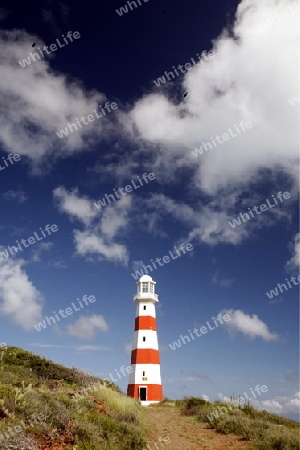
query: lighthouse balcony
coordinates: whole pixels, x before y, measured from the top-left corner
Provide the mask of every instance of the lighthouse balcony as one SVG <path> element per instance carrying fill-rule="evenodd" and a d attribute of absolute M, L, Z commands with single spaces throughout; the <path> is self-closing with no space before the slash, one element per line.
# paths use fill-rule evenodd
<path fill-rule="evenodd" d="M 134 295 L 133 300 L 134 302 L 143 301 L 155 302 L 159 302 L 158 296 L 157 294 L 153 294 L 148 292 L 149 293 L 138 293 Z"/>

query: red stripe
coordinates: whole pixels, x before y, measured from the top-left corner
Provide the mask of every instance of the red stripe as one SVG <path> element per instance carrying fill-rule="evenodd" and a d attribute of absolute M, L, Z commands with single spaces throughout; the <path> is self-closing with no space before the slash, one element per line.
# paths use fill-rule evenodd
<path fill-rule="evenodd" d="M 154 349 L 136 349 L 132 351 L 131 356 L 131 364 L 160 364 L 160 360 L 159 351 Z"/>
<path fill-rule="evenodd" d="M 157 330 L 156 325 L 156 318 L 151 316 L 137 316 L 135 320 L 135 331 L 142 330 L 151 330 L 155 331 Z"/>

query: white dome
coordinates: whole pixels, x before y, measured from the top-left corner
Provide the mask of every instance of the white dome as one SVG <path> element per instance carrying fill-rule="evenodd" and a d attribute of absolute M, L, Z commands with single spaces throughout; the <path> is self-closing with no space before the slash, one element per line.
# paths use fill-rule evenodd
<path fill-rule="evenodd" d="M 139 282 L 142 282 L 153 281 L 152 277 L 151 277 L 148 275 L 143 275 L 139 280 Z"/>

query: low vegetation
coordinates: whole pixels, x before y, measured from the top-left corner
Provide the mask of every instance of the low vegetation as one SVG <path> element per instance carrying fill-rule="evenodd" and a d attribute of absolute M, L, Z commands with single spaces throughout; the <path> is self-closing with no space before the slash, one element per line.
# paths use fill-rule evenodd
<path fill-rule="evenodd" d="M 144 428 L 141 417 L 141 408 L 137 401 L 125 396 L 113 383 L 106 383 L 101 379 L 87 375 L 74 368 L 68 368 L 54 363 L 39 356 L 15 347 L 8 347 L 4 354 L 0 368 L 0 450 L 37 450 L 47 448 L 73 450 L 97 450 L 101 449 L 114 450 L 142 450 L 146 444 L 143 432 Z"/>
<path fill-rule="evenodd" d="M 43 449 L 84 450 L 142 450 L 146 448 L 144 415 L 138 402 L 126 396 L 114 384 L 86 374 L 74 368 L 68 368 L 52 362 L 44 358 L 16 347 L 8 347 L 2 356 L 0 367 L 0 450 L 39 450 Z M 191 397 L 175 402 L 165 398 L 160 404 L 166 413 L 175 406 L 180 409 L 182 415 L 193 416 L 197 421 L 204 422 L 224 434 L 232 433 L 242 437 L 251 444 L 251 449 L 266 450 L 295 450 L 300 448 L 299 435 L 299 424 L 291 420 L 263 411 L 259 411 L 248 405 L 236 407 L 231 404 L 219 402 L 211 403 L 199 398 Z"/>
<path fill-rule="evenodd" d="M 211 403 L 202 399 L 193 397 L 190 397 L 176 402 L 176 406 L 180 407 L 182 415 L 195 416 L 198 421 L 205 422 L 220 432 L 227 434 L 233 433 L 242 437 L 253 445 L 253 449 L 266 450 L 299 450 L 300 446 L 299 433 L 299 423 L 264 411 L 257 410 L 251 406 L 237 407 L 227 403 L 219 402 Z"/>

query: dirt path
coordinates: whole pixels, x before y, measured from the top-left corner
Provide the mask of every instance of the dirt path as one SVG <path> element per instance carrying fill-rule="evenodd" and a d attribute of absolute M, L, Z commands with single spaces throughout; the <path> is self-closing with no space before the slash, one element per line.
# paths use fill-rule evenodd
<path fill-rule="evenodd" d="M 238 450 L 242 449 L 246 450 L 251 448 L 249 443 L 243 441 L 237 436 L 231 434 L 227 435 L 219 433 L 215 430 L 210 428 L 208 424 L 196 422 L 194 417 L 181 416 L 178 408 L 171 406 L 157 406 L 145 408 L 145 418 L 147 425 L 147 438 L 148 446 L 147 450 L 155 450 L 157 449 L 170 450 Z M 169 438 L 169 444 L 158 441 L 159 438 Z"/>

